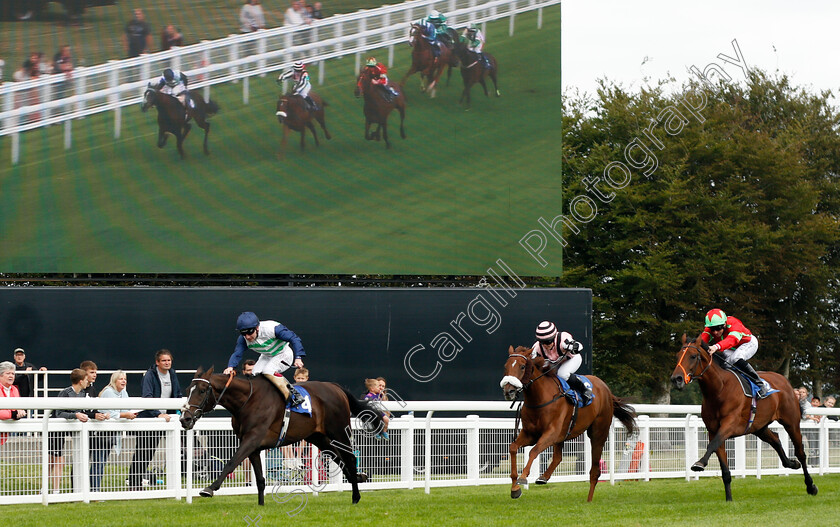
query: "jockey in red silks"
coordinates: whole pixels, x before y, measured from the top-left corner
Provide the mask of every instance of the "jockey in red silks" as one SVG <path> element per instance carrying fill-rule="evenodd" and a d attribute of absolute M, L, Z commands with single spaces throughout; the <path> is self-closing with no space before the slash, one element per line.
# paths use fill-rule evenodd
<path fill-rule="evenodd" d="M 557 377 L 568 382 L 569 386 L 581 394 L 584 405 L 588 404 L 592 397 L 592 393 L 577 376 L 572 374 L 576 372 L 582 363 L 582 357 L 580 353 L 583 348 L 582 344 L 574 340 L 571 334 L 567 332 L 559 332 L 554 324 L 548 321 L 543 321 L 538 326 L 535 334 L 537 341 L 533 344 L 531 358 L 541 356 L 545 358 L 547 366 L 552 367 L 558 364 L 556 372 Z M 564 351 L 563 355 L 558 354 L 560 349 Z"/>
<path fill-rule="evenodd" d="M 380 62 L 377 62 L 376 58 L 371 57 L 366 60 L 365 68 L 370 72 L 371 82 L 373 84 L 381 87 L 387 101 L 389 101 L 393 98 L 399 96 L 399 94 L 389 83 L 386 66 Z"/>
<path fill-rule="evenodd" d="M 759 397 L 766 397 L 768 386 L 758 375 L 751 365 L 746 361 L 756 354 L 758 347 L 758 338 L 750 332 L 740 320 L 731 316 L 727 316 L 721 309 L 711 309 L 705 316 L 705 327 L 701 335 L 702 341 L 713 344 L 709 347 L 710 353 L 721 351 L 727 361 L 737 367 L 760 388 Z"/>

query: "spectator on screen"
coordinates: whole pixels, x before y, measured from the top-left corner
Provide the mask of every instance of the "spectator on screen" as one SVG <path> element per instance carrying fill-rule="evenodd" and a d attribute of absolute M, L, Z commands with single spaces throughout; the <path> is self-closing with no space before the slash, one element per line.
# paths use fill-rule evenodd
<path fill-rule="evenodd" d="M 169 24 L 163 30 L 161 36 L 161 50 L 165 51 L 169 50 L 173 47 L 178 47 L 183 46 L 183 35 L 174 27 L 176 26 Z"/>
<path fill-rule="evenodd" d="M 241 33 L 249 33 L 266 28 L 265 14 L 259 0 L 246 0 L 239 13 L 240 29 Z"/>
<path fill-rule="evenodd" d="M 171 352 L 165 348 L 155 352 L 155 364 L 150 367 L 143 376 L 141 397 L 146 398 L 181 398 L 181 388 L 176 374 L 172 369 L 173 358 Z M 136 437 L 136 446 L 129 473 L 128 484 L 130 490 L 140 490 L 144 485 L 153 481 L 146 472 L 160 440 L 165 435 L 161 431 L 139 431 L 132 434 Z M 169 422 L 173 416 L 166 410 L 143 410 L 136 416 L 142 418 L 158 418 Z"/>
<path fill-rule="evenodd" d="M 59 50 L 55 55 L 53 59 L 53 69 L 52 73 L 58 75 L 63 75 L 62 81 L 56 85 L 54 98 L 58 99 L 68 97 L 72 95 L 72 75 L 74 67 L 70 46 L 65 44 Z"/>
<path fill-rule="evenodd" d="M 151 51 L 152 45 L 152 32 L 150 24 L 145 20 L 145 16 L 142 9 L 135 8 L 133 18 L 125 25 L 125 33 L 123 37 L 123 42 L 126 49 L 128 58 L 132 58 Z"/>

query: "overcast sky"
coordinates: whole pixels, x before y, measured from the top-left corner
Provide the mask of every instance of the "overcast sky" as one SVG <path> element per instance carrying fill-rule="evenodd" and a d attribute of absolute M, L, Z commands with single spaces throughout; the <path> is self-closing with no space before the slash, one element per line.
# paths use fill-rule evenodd
<path fill-rule="evenodd" d="M 643 85 L 645 76 L 654 80 L 673 76 L 681 82 L 689 79 L 688 69 L 693 65 L 701 70 L 714 61 L 735 79 L 744 79 L 740 70 L 718 58 L 720 52 L 737 59 L 731 40 L 736 39 L 747 65 L 773 73 L 777 70 L 790 76 L 796 84 L 832 90 L 836 101 L 840 87 L 840 0 L 789 1 L 767 0 L 762 1 L 718 0 L 691 1 L 671 0 L 565 0 L 562 4 L 562 79 L 564 90 L 574 87 L 594 94 L 597 79 L 606 77 L 633 88 Z"/>

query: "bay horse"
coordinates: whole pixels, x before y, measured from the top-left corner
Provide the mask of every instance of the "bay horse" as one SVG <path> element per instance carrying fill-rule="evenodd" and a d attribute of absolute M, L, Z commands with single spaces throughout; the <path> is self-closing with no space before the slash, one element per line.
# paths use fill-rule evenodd
<path fill-rule="evenodd" d="M 430 97 L 434 98 L 436 94 L 435 87 L 444 70 L 448 68 L 447 85 L 451 76 L 451 69 L 459 64 L 453 49 L 445 45 L 445 41 L 441 42 L 439 58 L 435 58 L 432 44 L 423 37 L 423 28 L 420 24 L 412 23 L 409 34 L 409 43 L 412 48 L 411 56 L 412 60 L 411 66 L 400 82 L 400 86 L 404 86 L 408 78 L 417 71 L 421 73 L 420 89 L 429 93 Z"/>
<path fill-rule="evenodd" d="M 495 57 L 488 53 L 483 53 L 490 65 L 489 69 L 478 59 L 478 54 L 468 49 L 464 43 L 458 42 L 455 47 L 461 65 L 460 69 L 464 87 L 459 103 L 463 103 L 466 98 L 466 107 L 469 108 L 471 104 L 471 96 L 470 94 L 472 86 L 477 83 L 481 85 L 484 91 L 485 96 L 489 97 L 488 89 L 486 83 L 488 77 L 492 80 L 496 97 L 500 97 L 500 92 L 498 88 L 498 65 Z"/>
<path fill-rule="evenodd" d="M 506 399 L 513 401 L 521 390 L 524 394 L 524 402 L 521 409 L 522 429 L 509 448 L 511 463 L 511 498 L 517 499 L 522 493 L 520 485 L 526 484 L 532 464 L 538 455 L 550 446 L 554 447 L 552 460 L 544 473 L 536 480 L 536 484 L 546 484 L 555 469 L 561 462 L 564 443 L 586 432 L 591 442 L 592 462 L 590 473 L 590 486 L 587 502 L 592 501 L 595 488 L 601 474 L 600 461 L 603 449 L 608 436 L 613 416 L 621 422 L 631 435 L 636 429 L 635 412 L 613 395 L 605 383 L 597 377 L 591 375 L 585 376 L 592 384 L 593 402 L 577 411 L 564 395 L 554 368 L 544 372 L 545 359 L 541 357 L 531 359 L 532 348 L 519 346 L 515 350 L 510 346 L 501 385 Z M 527 463 L 521 474 L 517 475 L 516 457 L 518 449 L 525 446 L 532 446 Z"/>
<path fill-rule="evenodd" d="M 398 92 L 398 96 L 390 98 L 385 96 L 381 87 L 372 83 L 371 73 L 365 67 L 358 77 L 355 92 L 356 97 L 364 96 L 365 134 L 365 140 L 379 139 L 381 134 L 387 148 L 391 148 L 387 133 L 387 122 L 389 114 L 395 109 L 400 113 L 400 135 L 404 140 L 406 136 L 404 122 L 406 110 L 406 99 L 401 87 L 390 82 L 387 84 Z M 371 124 L 377 124 L 376 130 L 371 134 L 370 130 Z"/>
<path fill-rule="evenodd" d="M 276 115 L 283 128 L 283 133 L 281 153 L 285 152 L 287 138 L 290 130 L 300 132 L 301 138 L 301 151 L 305 151 L 305 133 L 307 128 L 311 131 L 317 148 L 319 143 L 315 128 L 312 122 L 314 118 L 321 127 L 327 140 L 332 139 L 325 123 L 325 108 L 328 104 L 316 94 L 310 91 L 310 96 L 319 108 L 313 112 L 308 109 L 303 98 L 297 95 L 280 96 L 276 106 Z"/>
<path fill-rule="evenodd" d="M 304 440 L 316 446 L 338 464 L 352 487 L 352 501 L 355 505 L 360 499 L 358 483 L 367 481 L 367 475 L 357 471 L 350 424 L 350 416 L 360 416 L 368 429 L 381 430 L 384 426 L 381 414 L 365 401 L 359 401 L 345 389 L 334 383 L 312 381 L 299 384 L 309 391 L 312 417 L 292 412 L 285 437 L 280 441 L 285 411 L 285 400 L 277 388 L 267 379 L 260 375 L 256 377 L 214 374 L 212 366 L 207 372 L 199 368 L 187 390 L 187 401 L 182 409 L 180 421 L 183 428 L 188 431 L 202 415 L 212 411 L 218 403 L 232 414 L 231 423 L 240 445 L 216 480 L 199 493 L 204 497 L 212 497 L 227 477 L 246 458 L 251 461 L 257 484 L 259 506 L 264 504 L 265 479 L 259 453 L 263 450 L 295 443 Z"/>
<path fill-rule="evenodd" d="M 701 416 L 710 438 L 706 452 L 690 469 L 698 472 L 704 470 L 712 453 L 716 453 L 720 465 L 725 491 L 726 501 L 732 501 L 731 488 L 731 474 L 728 466 L 725 442 L 729 438 L 752 434 L 770 445 L 777 453 L 784 467 L 791 469 L 803 469 L 807 493 L 815 496 L 818 490 L 807 469 L 806 457 L 800 429 L 801 409 L 798 400 L 788 380 L 782 375 L 772 372 L 759 372 L 761 377 L 770 383 L 773 388 L 779 391 L 755 402 L 755 412 L 752 411 L 752 400 L 744 395 L 739 380 L 714 361 L 707 345 L 699 335 L 693 342 L 683 334 L 681 348 L 677 355 L 678 361 L 670 380 L 679 391 L 694 380 L 698 381 L 702 395 Z M 788 458 L 777 434 L 769 429 L 769 424 L 776 420 L 784 427 L 795 447 L 795 461 Z"/>
<path fill-rule="evenodd" d="M 185 157 L 183 142 L 191 130 L 190 118 L 205 132 L 203 146 L 205 155 L 209 155 L 208 138 L 210 127 L 209 117 L 218 113 L 219 109 L 218 105 L 212 100 L 205 102 L 199 91 L 189 92 L 188 98 L 193 101 L 193 106 L 184 106 L 173 96 L 160 92 L 149 85 L 144 93 L 141 109 L 144 113 L 152 106 L 156 107 L 158 114 L 158 122 L 159 130 L 157 146 L 162 149 L 167 141 L 167 132 L 176 137 L 178 151 L 182 159 Z"/>

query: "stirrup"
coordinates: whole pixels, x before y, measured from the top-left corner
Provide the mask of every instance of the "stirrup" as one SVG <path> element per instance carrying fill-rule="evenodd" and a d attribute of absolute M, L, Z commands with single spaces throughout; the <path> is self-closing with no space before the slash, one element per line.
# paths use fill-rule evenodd
<path fill-rule="evenodd" d="M 290 405 L 293 407 L 302 405 L 305 401 L 305 399 L 293 386 L 289 385 L 290 399 Z"/>

